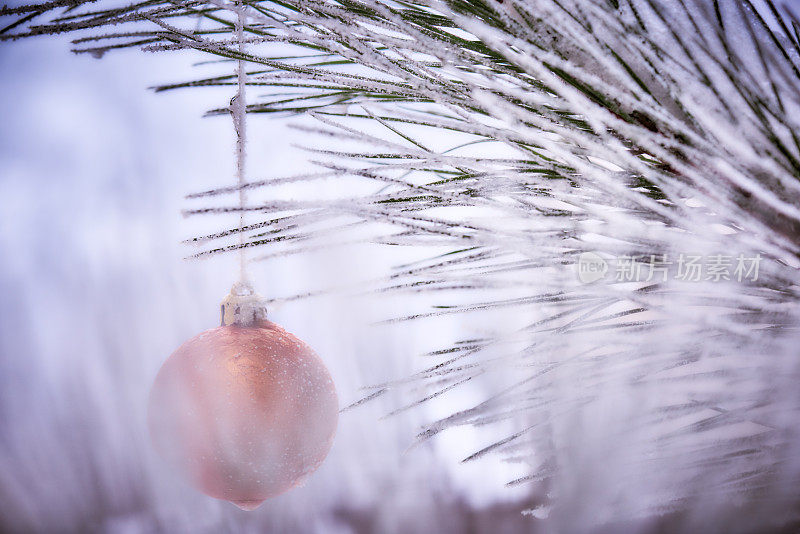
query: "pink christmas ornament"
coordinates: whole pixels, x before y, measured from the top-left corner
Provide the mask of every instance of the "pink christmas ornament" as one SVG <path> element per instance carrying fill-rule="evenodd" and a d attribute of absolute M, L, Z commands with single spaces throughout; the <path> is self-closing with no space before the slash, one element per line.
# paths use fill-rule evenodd
<path fill-rule="evenodd" d="M 248 285 L 238 284 L 223 304 L 223 326 L 205 331 L 181 345 L 167 360 L 158 373 L 150 395 L 148 421 L 151 437 L 158 452 L 196 488 L 212 497 L 227 500 L 246 510 L 253 510 L 266 499 L 284 492 L 303 482 L 323 461 L 331 447 L 338 420 L 338 402 L 333 382 L 324 364 L 311 348 L 293 335 L 266 319 L 266 312 L 259 298 Z"/>

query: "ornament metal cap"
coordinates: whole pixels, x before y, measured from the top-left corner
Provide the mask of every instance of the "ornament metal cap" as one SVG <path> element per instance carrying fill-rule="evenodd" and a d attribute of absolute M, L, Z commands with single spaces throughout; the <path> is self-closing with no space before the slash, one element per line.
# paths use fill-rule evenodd
<path fill-rule="evenodd" d="M 221 304 L 221 326 L 228 326 L 232 325 L 245 326 L 249 326 L 254 324 L 259 321 L 267 320 L 267 312 L 265 300 L 262 296 L 256 293 L 248 281 L 239 281 L 232 286 L 230 294 L 225 297 Z"/>

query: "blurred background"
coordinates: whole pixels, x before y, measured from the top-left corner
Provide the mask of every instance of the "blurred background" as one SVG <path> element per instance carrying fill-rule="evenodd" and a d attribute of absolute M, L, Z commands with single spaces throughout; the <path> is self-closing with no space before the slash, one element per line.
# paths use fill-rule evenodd
<path fill-rule="evenodd" d="M 342 532 L 527 532 L 536 529 L 537 519 L 520 512 L 537 504 L 524 485 L 507 489 L 503 484 L 523 475 L 518 467 L 490 456 L 464 465 L 461 460 L 495 440 L 469 428 L 450 429 L 432 440 L 409 449 L 422 425 L 481 397 L 474 388 L 459 388 L 419 407 L 385 418 L 404 401 L 390 395 L 342 413 L 336 441 L 327 460 L 307 484 L 248 512 L 196 492 L 171 473 L 152 450 L 145 426 L 146 399 L 159 366 L 183 341 L 219 323 L 219 304 L 236 278 L 235 254 L 188 262 L 183 258 L 197 251 L 181 241 L 236 222 L 234 218 L 182 218 L 188 193 L 234 183 L 234 136 L 229 117 L 201 118 L 206 110 L 227 105 L 230 93 L 216 90 L 189 90 L 154 94 L 148 86 L 192 78 L 196 57 L 122 51 L 99 61 L 69 53 L 68 39 L 42 38 L 0 46 L 0 200 L 0 532 Z M 468 327 L 480 332 L 480 324 L 465 325 L 463 317 L 433 326 L 374 326 L 377 321 L 399 314 L 407 304 L 398 298 L 360 299 L 342 294 L 287 302 L 270 310 L 271 318 L 313 346 L 331 370 L 343 408 L 368 393 L 360 388 L 403 377 L 430 364 L 417 355 L 445 344 Z M 409 255 L 377 256 L 355 244 L 256 262 L 251 269 L 259 293 L 279 297 L 381 275 Z M 257 116 L 249 125 L 251 178 L 286 176 L 308 168 L 307 155 L 293 145 L 302 134 L 288 128 L 293 119 Z"/>
<path fill-rule="evenodd" d="M 0 532 L 138 532 L 411 533 L 731 533 L 797 532 L 800 443 L 798 431 L 796 260 L 762 263 L 763 285 L 703 284 L 649 297 L 653 306 L 628 325 L 626 306 L 593 313 L 576 306 L 581 318 L 538 324 L 545 317 L 564 318 L 534 297 L 564 289 L 592 297 L 592 287 L 579 285 L 560 235 L 513 244 L 526 253 L 499 264 L 497 293 L 488 282 L 463 299 L 458 275 L 452 293 L 399 278 L 409 292 L 376 292 L 392 269 L 454 250 L 411 240 L 413 247 L 372 245 L 369 234 L 388 220 L 392 211 L 374 211 L 374 227 L 305 219 L 296 232 L 314 231 L 251 251 L 251 274 L 258 292 L 271 299 L 270 318 L 313 346 L 331 371 L 343 409 L 389 384 L 389 394 L 343 411 L 330 457 L 307 483 L 249 513 L 203 495 L 182 482 L 154 453 L 145 425 L 148 393 L 159 367 L 182 342 L 219 323 L 219 304 L 239 275 L 236 253 L 186 260 L 200 250 L 185 240 L 238 226 L 238 215 L 183 216 L 182 211 L 236 205 L 236 196 L 188 199 L 187 194 L 235 184 L 233 127 L 229 116 L 202 117 L 207 110 L 228 107 L 234 87 L 196 88 L 156 93 L 149 87 L 232 72 L 232 63 L 209 63 L 204 55 L 115 51 L 101 61 L 70 53 L 68 37 L 4 42 L 0 49 L 0 516 Z M 327 157 L 299 146 L 342 151 L 346 139 L 325 138 L 291 127 L 311 119 L 252 113 L 248 122 L 249 180 L 263 180 L 319 171 L 312 160 Z M 737 242 L 733 228 L 710 232 L 722 218 L 694 198 L 677 197 L 688 206 L 682 226 L 700 231 L 663 236 L 665 250 L 716 253 Z M 385 187 L 350 175 L 261 188 L 251 193 L 251 205 L 273 200 L 346 199 L 360 187 Z M 486 223 L 485 243 L 503 245 L 509 220 L 535 235 L 543 222 L 525 214 L 503 219 L 477 210 L 467 222 Z M 658 227 L 631 216 L 610 226 L 607 238 L 658 236 Z M 520 334 L 484 351 L 477 362 L 457 357 L 502 331 Z M 572 217 L 563 225 L 595 237 L 595 221 Z M 772 236 L 744 232 L 741 243 L 760 251 Z M 496 147 L 472 148 L 465 148 L 478 164 Z M 718 128 L 731 147 L 737 119 Z M 433 311 L 421 321 L 392 322 L 388 319 Z M 419 373 L 453 357 L 446 372 Z M 434 131 L 439 152 L 452 140 Z M 663 1 L 657 5 L 685 9 L 686 2 Z M 454 413 L 452 428 L 434 424 Z M 504 190 L 490 191 L 504 206 Z M 459 304 L 477 313 L 456 313 Z M 519 300 L 526 306 L 494 305 Z M 253 223 L 271 216 L 251 214 Z M 426 430 L 436 437 L 417 441 Z"/>

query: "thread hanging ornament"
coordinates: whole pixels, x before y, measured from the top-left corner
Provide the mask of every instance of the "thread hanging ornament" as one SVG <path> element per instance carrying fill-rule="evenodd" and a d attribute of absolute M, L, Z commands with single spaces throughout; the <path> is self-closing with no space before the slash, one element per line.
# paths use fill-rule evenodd
<path fill-rule="evenodd" d="M 184 343 L 166 360 L 157 375 L 150 394 L 148 410 L 148 425 L 153 443 L 160 455 L 195 487 L 209 496 L 230 501 L 244 510 L 253 510 L 267 499 L 299 485 L 321 464 L 331 447 L 338 420 L 338 401 L 331 376 L 321 360 L 308 345 L 269 320 L 263 298 L 255 293 L 246 275 L 243 232 L 245 228 L 243 209 L 240 216 L 240 281 L 235 284 L 221 306 L 221 326 L 205 331 Z M 245 73 L 243 61 L 239 59 L 237 68 L 238 92 L 230 105 L 237 136 L 237 167 L 240 207 L 244 208 L 245 134 Z M 243 53 L 244 7 L 237 2 L 233 7 L 237 15 L 236 33 Z"/>

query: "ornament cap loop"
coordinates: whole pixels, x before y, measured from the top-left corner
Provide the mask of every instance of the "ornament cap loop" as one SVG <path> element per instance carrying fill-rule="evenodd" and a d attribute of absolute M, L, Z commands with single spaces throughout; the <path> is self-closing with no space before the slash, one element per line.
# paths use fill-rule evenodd
<path fill-rule="evenodd" d="M 245 281 L 236 282 L 232 287 L 230 294 L 225 297 L 221 304 L 221 325 L 224 326 L 236 325 L 241 326 L 249 326 L 259 321 L 267 319 L 267 311 L 265 301 L 262 296 L 256 293 L 250 283 Z"/>

